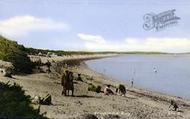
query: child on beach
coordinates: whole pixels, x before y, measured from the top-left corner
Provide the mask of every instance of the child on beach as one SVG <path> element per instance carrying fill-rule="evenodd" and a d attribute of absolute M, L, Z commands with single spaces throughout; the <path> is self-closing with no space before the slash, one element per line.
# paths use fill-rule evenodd
<path fill-rule="evenodd" d="M 107 85 L 104 90 L 104 93 L 105 95 L 114 94 L 110 87 L 110 85 Z"/>
<path fill-rule="evenodd" d="M 173 106 L 174 111 L 177 111 L 178 107 L 179 108 L 177 104 L 174 100 L 171 100 L 169 108 L 172 106 Z"/>

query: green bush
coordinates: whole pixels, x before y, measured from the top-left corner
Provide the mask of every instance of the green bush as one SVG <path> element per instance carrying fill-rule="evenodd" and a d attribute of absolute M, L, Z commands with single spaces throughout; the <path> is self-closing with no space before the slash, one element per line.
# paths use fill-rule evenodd
<path fill-rule="evenodd" d="M 98 85 L 96 88 L 96 92 L 99 93 L 101 92 L 101 86 Z"/>
<path fill-rule="evenodd" d="M 122 94 L 126 94 L 126 87 L 124 85 L 120 84 L 119 86 L 119 90 Z"/>
<path fill-rule="evenodd" d="M 38 110 L 33 108 L 31 105 L 31 101 L 30 96 L 26 96 L 24 91 L 20 86 L 16 84 L 12 85 L 3 83 L 0 83 L 0 110 L 1 108 L 0 114 L 0 118 L 30 118 L 47 119 L 44 116 L 39 114 Z"/>
<path fill-rule="evenodd" d="M 24 46 L 22 45 L 17 44 L 17 42 L 9 40 L 1 36 L 0 37 L 0 60 L 2 60 L 7 61 L 12 63 L 15 68 L 15 71 L 21 73 L 31 73 L 33 68 L 34 68 L 35 65 L 31 62 L 25 51 L 26 50 Z"/>
<path fill-rule="evenodd" d="M 89 84 L 88 87 L 88 91 L 94 91 L 95 93 L 96 89 L 96 86 L 92 84 Z"/>
<path fill-rule="evenodd" d="M 15 68 L 16 73 L 17 72 L 26 73 L 31 73 L 33 68 L 34 68 L 35 65 L 30 60 L 27 56 L 26 54 L 22 53 L 11 53 L 7 55 L 2 59 L 5 61 L 11 62 Z"/>
<path fill-rule="evenodd" d="M 99 93 L 101 92 L 101 86 L 97 85 L 99 86 L 96 86 L 91 83 L 88 85 L 88 91 L 91 91 Z"/>

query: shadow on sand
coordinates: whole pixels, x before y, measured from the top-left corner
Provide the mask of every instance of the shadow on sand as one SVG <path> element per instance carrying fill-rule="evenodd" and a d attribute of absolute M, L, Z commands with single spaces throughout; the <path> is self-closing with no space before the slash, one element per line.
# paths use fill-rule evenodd
<path fill-rule="evenodd" d="M 87 98 L 101 98 L 101 96 L 95 96 L 83 95 L 74 95 L 76 96 L 72 96 L 74 97 Z"/>

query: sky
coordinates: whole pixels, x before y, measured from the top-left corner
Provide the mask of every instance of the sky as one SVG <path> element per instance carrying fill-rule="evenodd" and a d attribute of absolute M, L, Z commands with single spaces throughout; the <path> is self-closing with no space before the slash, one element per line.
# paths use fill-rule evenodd
<path fill-rule="evenodd" d="M 22 44 L 27 47 L 58 50 L 69 50 L 92 51 L 149 51 L 172 52 L 190 52 L 190 0 L 115 0 L 0 0 L 0 34 L 10 39 L 15 40 L 20 44 Z M 175 15 L 180 17 L 177 24 L 169 26 L 158 31 L 152 29 L 148 31 L 143 29 L 144 19 L 144 15 L 150 13 L 155 15 L 175 8 Z"/>

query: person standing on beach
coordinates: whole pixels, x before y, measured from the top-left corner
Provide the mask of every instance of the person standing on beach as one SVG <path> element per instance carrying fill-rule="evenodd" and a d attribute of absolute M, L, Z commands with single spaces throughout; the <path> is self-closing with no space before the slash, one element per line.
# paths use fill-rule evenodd
<path fill-rule="evenodd" d="M 82 77 L 81 79 L 81 74 L 78 74 L 77 81 L 82 81 L 83 83 Z"/>
<path fill-rule="evenodd" d="M 64 93 L 65 97 L 67 94 L 66 93 L 67 87 L 69 80 L 69 72 L 70 71 L 66 70 L 62 77 L 61 81 L 62 89 L 63 87 L 62 92 L 62 96 Z"/>
<path fill-rule="evenodd" d="M 172 105 L 175 112 L 176 110 L 177 112 L 178 107 L 179 108 L 177 104 L 174 100 L 171 100 L 170 103 L 169 109 Z"/>
<path fill-rule="evenodd" d="M 70 72 L 69 75 L 69 86 L 68 93 L 69 95 L 69 90 L 73 91 L 72 92 L 72 96 L 74 96 L 74 84 L 73 80 L 74 80 L 73 72 Z"/>
<path fill-rule="evenodd" d="M 51 64 L 49 60 L 48 59 L 46 64 L 48 69 L 47 70 L 48 74 L 49 73 L 52 71 L 50 70 Z"/>
<path fill-rule="evenodd" d="M 61 80 L 62 92 L 62 96 L 64 94 L 65 95 L 66 94 L 66 90 L 64 86 L 65 83 L 64 79 L 65 81 L 66 76 L 65 75 L 67 74 L 63 73 Z"/>
<path fill-rule="evenodd" d="M 131 83 L 131 87 L 133 87 L 134 83 L 134 78 L 132 78 Z"/>

